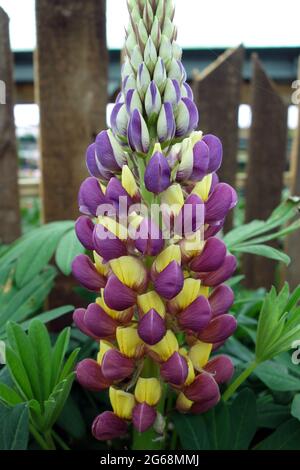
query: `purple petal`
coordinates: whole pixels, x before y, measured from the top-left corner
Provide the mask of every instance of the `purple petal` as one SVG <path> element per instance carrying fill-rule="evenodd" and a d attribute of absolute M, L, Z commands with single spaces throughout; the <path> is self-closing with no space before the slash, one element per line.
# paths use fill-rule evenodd
<path fill-rule="evenodd" d="M 105 411 L 105 412 L 96 417 L 92 425 L 92 433 L 95 438 L 102 441 L 114 439 L 123 436 L 127 431 L 127 425 L 126 421 L 120 418 L 110 411 Z"/>
<path fill-rule="evenodd" d="M 233 364 L 231 360 L 228 356 L 224 355 L 220 355 L 213 358 L 205 365 L 204 369 L 206 372 L 211 373 L 218 384 L 229 382 L 232 377 L 234 372 L 234 368 Z"/>
<path fill-rule="evenodd" d="M 182 328 L 187 330 L 191 330 L 197 333 L 200 330 L 207 326 L 211 319 L 211 310 L 210 305 L 207 299 L 203 296 L 200 296 L 192 302 L 185 310 L 180 313 L 179 318 L 179 323 Z"/>
<path fill-rule="evenodd" d="M 158 138 L 161 143 L 169 141 L 174 137 L 176 128 L 173 110 L 171 103 L 167 102 L 162 105 L 157 124 L 157 132 Z"/>
<path fill-rule="evenodd" d="M 154 256 L 158 254 L 162 250 L 164 246 L 164 241 L 161 230 L 159 228 L 151 219 L 145 217 L 139 227 L 139 237 L 135 241 L 135 246 L 142 254 L 150 256 Z"/>
<path fill-rule="evenodd" d="M 195 402 L 206 401 L 213 399 L 219 392 L 219 388 L 214 378 L 209 374 L 204 372 L 196 376 L 196 377 L 193 383 L 185 388 L 184 391 L 185 396 L 190 400 Z"/>
<path fill-rule="evenodd" d="M 189 84 L 185 82 L 183 84 L 184 89 L 185 88 L 187 95 L 187 97 L 191 100 L 193 100 L 194 99 L 193 92 Z"/>
<path fill-rule="evenodd" d="M 120 155 L 116 155 L 111 143 L 109 135 L 106 130 L 100 132 L 97 136 L 95 142 L 96 154 L 99 161 L 103 167 L 114 172 L 120 170 L 120 166 L 117 161 Z"/>
<path fill-rule="evenodd" d="M 204 204 L 201 198 L 195 194 L 190 194 L 187 198 L 180 212 L 174 221 L 174 230 L 177 235 L 184 236 L 182 237 L 191 235 L 201 227 L 203 226 L 204 222 Z"/>
<path fill-rule="evenodd" d="M 104 290 L 104 298 L 106 305 L 110 308 L 118 311 L 122 311 L 134 305 L 136 301 L 136 293 L 131 289 L 123 284 L 115 275 L 111 275 L 108 280 Z"/>
<path fill-rule="evenodd" d="M 123 380 L 132 375 L 135 365 L 134 360 L 126 357 L 117 350 L 115 349 L 109 349 L 103 356 L 101 366 L 102 372 L 105 378 L 112 381 L 119 381 Z"/>
<path fill-rule="evenodd" d="M 225 183 L 218 183 L 213 192 L 209 197 L 205 205 L 205 223 L 209 224 L 213 224 L 220 221 L 224 219 L 230 209 L 236 204 L 237 200 L 236 194 L 232 187 Z"/>
<path fill-rule="evenodd" d="M 78 218 L 75 224 L 75 231 L 78 239 L 85 248 L 89 250 L 94 250 L 93 236 L 94 224 L 92 220 L 87 216 L 82 215 Z"/>
<path fill-rule="evenodd" d="M 188 373 L 188 367 L 186 359 L 181 355 L 177 352 L 174 352 L 170 358 L 165 362 L 161 366 L 160 371 L 162 376 L 164 380 L 172 384 L 177 385 L 182 385 L 185 383 Z"/>
<path fill-rule="evenodd" d="M 138 333 L 140 337 L 145 343 L 149 345 L 153 345 L 159 342 L 164 336 L 166 332 L 166 328 L 164 319 L 157 313 L 155 309 L 152 309 L 144 315 L 139 321 L 138 328 Z"/>
<path fill-rule="evenodd" d="M 204 239 L 207 240 L 207 239 L 212 237 L 219 233 L 222 229 L 224 225 L 225 221 L 225 218 L 214 225 L 211 225 L 206 228 L 204 232 Z"/>
<path fill-rule="evenodd" d="M 212 408 L 217 405 L 217 404 L 220 400 L 220 394 L 219 392 L 215 394 L 214 397 L 209 400 L 205 401 L 205 400 L 194 403 L 191 408 L 190 411 L 195 414 L 201 414 L 205 412 L 206 412 Z"/>
<path fill-rule="evenodd" d="M 143 135 L 143 122 L 145 129 L 147 127 L 139 110 L 134 109 L 130 118 L 128 126 L 128 141 L 130 146 L 132 150 L 143 153 L 147 153 L 149 149 L 149 135 Z"/>
<path fill-rule="evenodd" d="M 227 255 L 223 263 L 220 268 L 215 271 L 205 274 L 200 276 L 202 280 L 203 285 L 213 287 L 224 282 L 230 278 L 235 271 L 237 266 L 237 262 L 235 256 L 231 255 Z"/>
<path fill-rule="evenodd" d="M 107 388 L 111 385 L 111 382 L 109 381 L 103 376 L 100 365 L 93 359 L 87 358 L 78 363 L 76 367 L 76 378 L 79 383 L 85 388 L 92 391 L 100 391 Z"/>
<path fill-rule="evenodd" d="M 198 126 L 199 116 L 197 108 L 194 102 L 190 99 L 184 96 L 181 100 L 188 112 L 188 122 L 186 122 L 184 126 L 180 125 L 178 128 L 178 121 L 176 121 L 177 126 L 175 135 L 177 136 L 175 137 L 182 137 L 194 130 Z"/>
<path fill-rule="evenodd" d="M 146 431 L 154 424 L 156 417 L 157 414 L 155 409 L 146 403 L 138 403 L 134 408 L 132 414 L 132 419 L 134 427 L 140 432 L 142 433 Z"/>
<path fill-rule="evenodd" d="M 75 310 L 73 314 L 73 320 L 77 328 L 81 331 L 86 335 L 91 337 L 96 340 L 100 339 L 99 338 L 93 335 L 91 331 L 87 328 L 84 321 L 84 317 L 86 312 L 86 309 L 82 308 L 79 308 Z"/>
<path fill-rule="evenodd" d="M 98 206 L 106 203 L 106 199 L 103 193 L 97 178 L 93 177 L 87 177 L 82 183 L 79 190 L 78 201 L 80 211 L 85 214 L 90 215 L 96 216 Z"/>
<path fill-rule="evenodd" d="M 226 246 L 223 241 L 217 238 L 212 237 L 207 240 L 201 254 L 192 259 L 190 266 L 191 269 L 196 272 L 209 272 L 217 270 L 224 262 L 226 254 Z"/>
<path fill-rule="evenodd" d="M 223 314 L 213 318 L 206 328 L 201 331 L 198 335 L 198 338 L 202 341 L 208 343 L 217 343 L 225 340 L 234 333 L 237 327 L 237 322 L 235 318 L 231 315 L 227 314 Z"/>
<path fill-rule="evenodd" d="M 191 175 L 189 179 L 193 181 L 201 181 L 208 172 L 209 158 L 209 151 L 208 147 L 203 140 L 196 143 L 193 148 L 193 170 Z"/>
<path fill-rule="evenodd" d="M 111 178 L 107 186 L 105 195 L 107 200 L 114 204 L 115 207 L 119 207 L 121 196 L 126 201 L 128 205 L 132 204 L 132 200 L 127 192 L 123 187 L 121 183 L 118 178 L 114 177 L 112 178 Z"/>
<path fill-rule="evenodd" d="M 117 324 L 97 303 L 93 303 L 88 305 L 84 318 L 84 322 L 89 331 L 91 331 L 94 336 L 100 339 L 104 339 L 115 335 Z"/>
<path fill-rule="evenodd" d="M 154 282 L 154 287 L 157 292 L 164 298 L 169 300 L 176 296 L 182 289 L 184 280 L 183 272 L 182 272 L 181 268 L 176 261 L 172 261 L 161 273 L 160 272 Z"/>
<path fill-rule="evenodd" d="M 207 171 L 208 173 L 212 173 L 217 171 L 220 167 L 222 162 L 223 151 L 222 144 L 219 138 L 211 134 L 210 134 L 203 136 L 203 140 L 207 145 L 209 149 L 209 163 Z"/>
<path fill-rule="evenodd" d="M 89 290 L 99 292 L 101 288 L 105 286 L 106 282 L 106 278 L 99 274 L 91 260 L 87 255 L 81 254 L 76 256 L 72 263 L 72 269 L 73 275 L 79 283 Z"/>
<path fill-rule="evenodd" d="M 95 144 L 93 143 L 87 148 L 86 157 L 86 165 L 89 172 L 91 176 L 93 176 L 97 178 L 102 178 L 102 174 L 98 167 L 97 163 L 96 156 Z"/>
<path fill-rule="evenodd" d="M 209 301 L 212 313 L 214 317 L 228 312 L 234 301 L 234 294 L 232 290 L 229 286 L 225 285 L 221 285 L 216 287 L 213 291 L 209 297 Z"/>
<path fill-rule="evenodd" d="M 146 168 L 144 179 L 146 188 L 151 192 L 158 194 L 166 189 L 170 186 L 170 182 L 171 172 L 167 160 L 163 154 L 159 152 L 155 152 L 151 158 Z"/>
<path fill-rule="evenodd" d="M 122 241 L 111 232 L 106 229 L 103 225 L 99 224 L 94 226 L 93 235 L 94 250 L 106 261 L 128 255 L 127 254 L 127 249 L 125 243 Z M 106 233 L 108 237 L 103 238 Z"/>

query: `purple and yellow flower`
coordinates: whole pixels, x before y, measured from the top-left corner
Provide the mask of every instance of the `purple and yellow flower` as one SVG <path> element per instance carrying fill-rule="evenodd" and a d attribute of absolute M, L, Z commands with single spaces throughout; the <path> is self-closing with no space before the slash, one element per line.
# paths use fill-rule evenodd
<path fill-rule="evenodd" d="M 128 0 L 130 18 L 125 47 L 126 56 L 122 71 L 122 88 L 112 111 L 110 129 L 101 132 L 87 149 L 86 162 L 90 175 L 82 184 L 79 191 L 79 208 L 82 214 L 76 222 L 76 233 L 79 240 L 90 253 L 77 256 L 73 262 L 73 275 L 84 287 L 98 294 L 95 302 L 74 312 L 74 322 L 81 331 L 99 343 L 97 359 L 85 359 L 77 365 L 77 379 L 84 387 L 99 392 L 108 388 L 111 408 L 95 418 L 92 428 L 93 435 L 100 440 L 112 439 L 126 434 L 131 423 L 140 432 L 144 432 L 160 419 L 157 408 L 163 409 L 163 382 L 177 393 L 176 407 L 180 412 L 202 413 L 216 405 L 220 399 L 219 385 L 231 379 L 233 366 L 229 358 L 223 355 L 215 356 L 214 352 L 236 330 L 236 320 L 229 312 L 234 299 L 232 290 L 224 284 L 236 270 L 236 261 L 217 234 L 222 228 L 227 214 L 237 203 L 237 194 L 228 184 L 220 182 L 216 173 L 222 163 L 222 144 L 217 137 L 197 130 L 199 116 L 181 59 L 181 48 L 175 43 L 176 29 L 173 23 L 174 9 L 173 0 Z M 161 213 L 157 217 L 151 212 L 155 202 L 160 205 Z"/>

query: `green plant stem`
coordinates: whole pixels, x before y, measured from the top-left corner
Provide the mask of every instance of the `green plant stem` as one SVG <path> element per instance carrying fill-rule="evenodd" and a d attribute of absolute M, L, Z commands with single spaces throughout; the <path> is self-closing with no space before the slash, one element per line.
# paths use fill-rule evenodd
<path fill-rule="evenodd" d="M 56 450 L 56 447 L 52 437 L 52 430 L 50 430 L 46 432 L 45 431 L 44 436 L 46 441 L 48 445 L 48 449 L 51 450 Z"/>
<path fill-rule="evenodd" d="M 71 450 L 70 448 L 58 434 L 53 430 L 52 431 L 52 435 L 53 437 L 63 450 Z"/>
<path fill-rule="evenodd" d="M 238 388 L 249 376 L 257 366 L 258 365 L 254 360 L 235 380 L 227 389 L 223 395 L 223 401 L 227 401 L 234 393 Z"/>
<path fill-rule="evenodd" d="M 43 450 L 50 450 L 48 444 L 39 433 L 31 423 L 29 428 L 30 430 L 30 432 L 36 441 L 40 446 Z"/>

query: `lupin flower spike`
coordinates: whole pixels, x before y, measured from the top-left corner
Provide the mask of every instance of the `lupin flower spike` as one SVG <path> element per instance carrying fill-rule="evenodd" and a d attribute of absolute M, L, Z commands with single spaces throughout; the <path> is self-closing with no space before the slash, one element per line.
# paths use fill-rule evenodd
<path fill-rule="evenodd" d="M 92 428 L 93 435 L 100 441 L 125 436 L 131 424 L 141 433 L 158 424 L 162 417 L 157 412 L 158 402 L 160 411 L 164 409 L 162 382 L 167 383 L 177 394 L 176 408 L 181 412 L 202 413 L 216 405 L 220 399 L 219 385 L 231 379 L 233 366 L 228 356 L 210 356 L 236 329 L 236 319 L 228 312 L 234 300 L 232 290 L 223 283 L 232 275 L 237 263 L 217 234 L 222 228 L 227 213 L 236 205 L 237 197 L 233 188 L 219 180 L 216 174 L 222 162 L 222 144 L 216 136 L 202 134 L 197 128 L 199 116 L 181 59 L 182 52 L 176 41 L 173 0 L 127 0 L 130 20 L 126 35 L 124 63 L 122 69 L 122 87 L 112 111 L 110 129 L 102 131 L 87 149 L 86 163 L 90 176 L 83 182 L 79 191 L 79 208 L 82 214 L 75 225 L 77 237 L 90 254 L 80 254 L 73 262 L 73 275 L 84 287 L 97 293 L 96 302 L 74 312 L 74 322 L 81 331 L 99 343 L 98 358 L 85 359 L 77 365 L 77 379 L 83 387 L 99 392 L 108 388 L 111 408 L 95 418 Z M 161 211 L 158 216 L 151 211 L 157 202 Z"/>

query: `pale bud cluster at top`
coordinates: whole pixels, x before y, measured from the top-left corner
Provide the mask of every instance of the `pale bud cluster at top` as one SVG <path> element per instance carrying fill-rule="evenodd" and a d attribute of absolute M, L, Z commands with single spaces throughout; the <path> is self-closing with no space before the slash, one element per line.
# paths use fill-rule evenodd
<path fill-rule="evenodd" d="M 220 400 L 219 384 L 229 380 L 234 370 L 230 359 L 222 354 L 210 357 L 236 329 L 236 320 L 228 312 L 233 302 L 233 291 L 224 283 L 236 269 L 236 261 L 217 234 L 222 228 L 227 213 L 235 206 L 237 199 L 234 189 L 219 180 L 216 173 L 222 162 L 222 144 L 217 137 L 196 132 L 198 113 L 181 59 L 182 51 L 176 43 L 176 28 L 173 23 L 174 7 L 172 0 L 128 0 L 130 21 L 126 34 L 124 63 L 122 69 L 121 89 L 112 112 L 110 129 L 101 132 L 87 150 L 86 161 L 90 176 L 82 183 L 79 193 L 79 207 L 83 215 L 76 221 L 76 232 L 80 241 L 93 256 L 79 255 L 73 262 L 73 274 L 82 285 L 98 294 L 95 303 L 74 312 L 74 321 L 83 332 L 98 341 L 100 346 L 97 360 L 85 359 L 77 366 L 77 379 L 84 386 L 96 392 L 108 388 L 112 409 L 101 414 L 94 421 L 92 432 L 98 440 L 112 439 L 126 434 L 130 421 L 139 432 L 144 432 L 158 421 L 157 406 L 161 399 L 161 389 L 167 384 L 177 392 L 176 408 L 181 412 L 203 413 Z M 163 217 L 157 221 L 137 210 L 137 202 L 150 208 L 154 201 L 164 205 Z M 121 220 L 120 199 L 125 202 L 125 211 L 138 236 L 133 236 Z M 162 237 L 167 214 L 171 227 L 170 238 Z M 188 218 L 189 230 L 177 231 L 178 222 Z M 201 208 L 201 224 L 196 216 Z"/>

